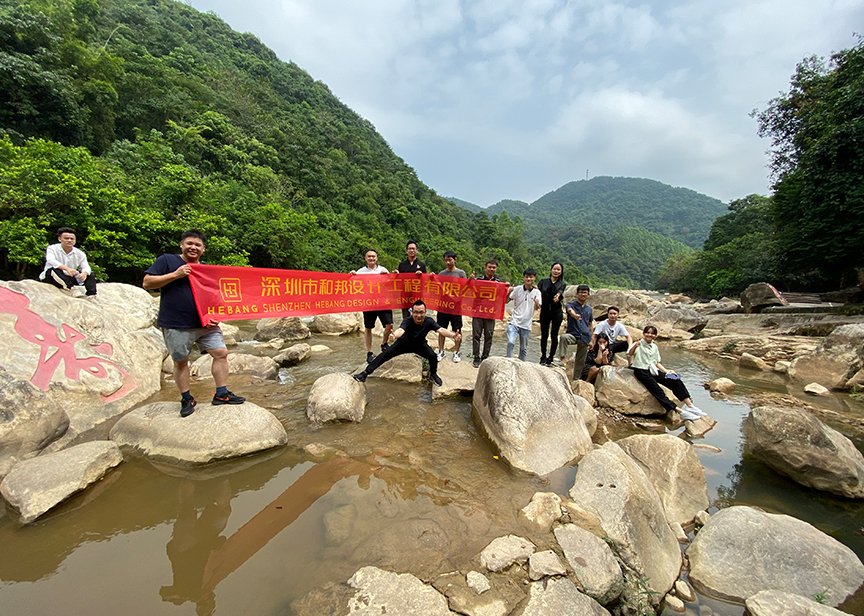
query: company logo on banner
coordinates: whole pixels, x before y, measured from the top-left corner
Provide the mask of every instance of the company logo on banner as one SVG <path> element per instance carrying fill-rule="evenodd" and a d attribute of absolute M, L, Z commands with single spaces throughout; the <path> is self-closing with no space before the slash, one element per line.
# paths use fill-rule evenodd
<path fill-rule="evenodd" d="M 490 281 L 470 280 L 432 274 L 417 275 L 413 274 L 354 275 L 322 272 L 193 264 L 190 281 L 201 321 L 206 326 L 211 320 L 218 321 L 294 316 L 406 308 L 421 298 L 430 310 L 481 318 L 503 319 L 507 285 Z"/>

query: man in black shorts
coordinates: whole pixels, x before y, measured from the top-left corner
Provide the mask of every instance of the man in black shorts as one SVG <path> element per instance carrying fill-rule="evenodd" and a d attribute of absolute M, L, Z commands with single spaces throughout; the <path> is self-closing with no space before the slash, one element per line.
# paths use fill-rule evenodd
<path fill-rule="evenodd" d="M 406 252 L 407 258 L 398 265 L 397 273 L 412 273 L 417 275 L 427 273 L 426 265 L 418 259 L 418 247 L 416 241 L 409 240 L 406 245 Z M 410 316 L 410 310 L 406 308 L 402 308 L 402 316 L 403 320 Z"/>
<path fill-rule="evenodd" d="M 446 331 L 448 325 L 456 333 L 460 333 L 460 337 L 456 341 L 453 357 L 453 362 L 457 363 L 461 361 L 460 351 L 461 343 L 462 315 L 445 313 L 439 310 L 437 314 L 437 324 Z M 448 276 L 458 278 L 467 279 L 467 275 L 462 269 L 456 268 L 456 252 L 449 250 L 444 252 L 443 256 L 446 268 L 439 273 L 440 276 Z M 443 361 L 445 354 L 444 350 L 445 342 L 445 337 L 453 337 L 451 336 L 446 336 L 439 331 L 437 359 Z"/>
<path fill-rule="evenodd" d="M 381 348 L 382 352 L 388 348 L 388 341 L 392 328 L 393 321 L 392 310 L 382 310 L 378 311 L 364 311 L 363 315 L 365 332 L 364 330 L 367 353 L 366 362 L 371 362 L 374 358 L 372 351 L 372 331 L 375 325 L 376 319 L 380 321 L 384 329 Z M 387 274 L 390 272 L 385 268 L 377 263 L 378 256 L 376 250 L 370 249 L 365 254 L 366 266 L 357 270 L 350 271 L 350 275 L 362 275 Z"/>
<path fill-rule="evenodd" d="M 428 344 L 426 337 L 430 331 L 437 331 L 442 336 L 455 339 L 457 343 L 461 342 L 461 334 L 443 329 L 430 317 L 426 317 L 426 305 L 421 299 L 413 303 L 411 316 L 400 325 L 391 336 L 395 343 L 368 364 L 365 370 L 353 375 L 354 380 L 362 382 L 383 363 L 399 355 L 407 353 L 414 353 L 428 360 L 430 367 L 430 380 L 439 387 L 443 383 L 437 373 L 438 362 L 437 355 Z"/>
<path fill-rule="evenodd" d="M 205 249 L 206 237 L 198 230 L 189 230 L 182 233 L 180 244 L 181 254 L 163 254 L 146 270 L 143 285 L 144 289 L 150 290 L 161 289 L 157 326 L 162 328 L 163 338 L 174 363 L 174 378 L 181 395 L 181 417 L 193 414 L 196 403 L 190 392 L 190 373 L 188 359 L 194 343 L 213 357 L 212 372 L 217 389 L 212 400 L 212 405 L 233 404 L 242 404 L 246 399 L 227 390 L 229 368 L 227 358 L 228 354 L 218 322 L 213 321 L 206 327 L 202 327 L 188 277 L 192 270 L 191 264 L 197 264 Z"/>

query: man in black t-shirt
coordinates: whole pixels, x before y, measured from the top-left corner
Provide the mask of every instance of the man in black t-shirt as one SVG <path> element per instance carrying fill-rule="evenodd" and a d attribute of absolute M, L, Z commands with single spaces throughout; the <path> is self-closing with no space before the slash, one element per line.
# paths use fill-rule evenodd
<path fill-rule="evenodd" d="M 362 382 L 383 363 L 399 355 L 407 353 L 414 353 L 428 360 L 430 367 L 430 381 L 439 386 L 443 383 L 437 373 L 438 360 L 435 352 L 428 344 L 426 337 L 430 331 L 435 331 L 446 337 L 461 340 L 461 334 L 441 328 L 432 318 L 426 316 L 426 305 L 421 299 L 413 304 L 410 318 L 404 320 L 398 329 L 390 335 L 395 342 L 368 364 L 365 370 L 353 375 L 354 380 Z"/>
<path fill-rule="evenodd" d="M 418 259 L 418 247 L 416 241 L 409 240 L 406 245 L 406 252 L 407 258 L 398 265 L 397 273 L 409 273 L 420 274 L 427 273 L 426 265 Z M 410 316 L 410 310 L 406 308 L 402 308 L 402 316 L 403 320 Z"/>
<path fill-rule="evenodd" d="M 163 254 L 146 270 L 143 285 L 146 290 L 160 289 L 160 304 L 157 324 L 162 330 L 164 340 L 174 363 L 174 379 L 181 393 L 181 417 L 193 414 L 196 403 L 190 392 L 190 374 L 188 360 L 193 344 L 198 344 L 199 348 L 213 357 L 212 372 L 217 388 L 212 401 L 213 405 L 230 404 L 242 404 L 246 399 L 227 391 L 228 366 L 227 351 L 218 322 L 213 321 L 208 327 L 202 327 L 188 277 L 192 270 L 191 264 L 197 264 L 205 249 L 206 238 L 199 230 L 189 230 L 182 233 L 180 244 L 181 254 Z"/>

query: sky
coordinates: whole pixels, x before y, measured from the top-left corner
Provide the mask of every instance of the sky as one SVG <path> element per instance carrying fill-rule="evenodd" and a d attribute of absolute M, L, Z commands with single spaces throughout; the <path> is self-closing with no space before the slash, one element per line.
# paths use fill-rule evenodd
<path fill-rule="evenodd" d="M 796 65 L 811 54 L 824 57 L 857 44 L 856 33 L 864 33 L 864 0 L 693 0 L 689 1 L 567 0 L 214 0 L 186 0 L 195 9 L 214 12 L 236 30 L 253 33 L 284 61 L 292 61 L 322 82 L 344 103 L 374 124 L 396 154 L 414 168 L 419 178 L 441 195 L 465 200 L 486 207 L 506 198 L 531 202 L 571 181 L 598 176 L 642 177 L 692 189 L 727 202 L 753 193 L 770 194 L 766 139 L 760 139 L 750 111 L 765 109 L 771 99 L 788 90 Z"/>

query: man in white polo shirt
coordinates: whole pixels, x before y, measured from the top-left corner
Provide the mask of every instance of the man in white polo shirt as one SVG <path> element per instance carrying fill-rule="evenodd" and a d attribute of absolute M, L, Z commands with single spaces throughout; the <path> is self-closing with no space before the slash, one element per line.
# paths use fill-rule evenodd
<path fill-rule="evenodd" d="M 536 278 L 536 271 L 530 268 L 523 271 L 523 286 L 508 288 L 507 302 L 513 301 L 514 306 L 510 321 L 506 329 L 507 341 L 507 348 L 506 357 L 512 358 L 517 335 L 520 341 L 519 360 L 525 361 L 527 354 L 527 348 L 535 310 L 540 308 L 542 301 L 541 292 L 533 286 Z"/>

